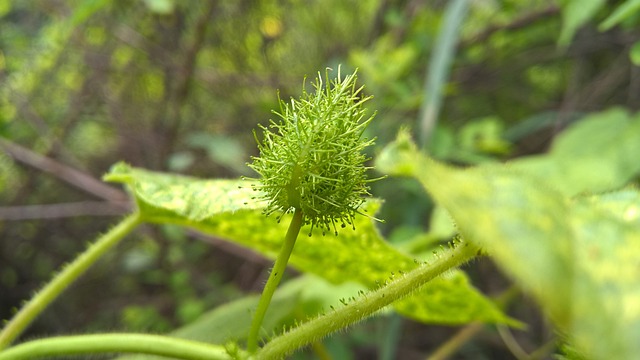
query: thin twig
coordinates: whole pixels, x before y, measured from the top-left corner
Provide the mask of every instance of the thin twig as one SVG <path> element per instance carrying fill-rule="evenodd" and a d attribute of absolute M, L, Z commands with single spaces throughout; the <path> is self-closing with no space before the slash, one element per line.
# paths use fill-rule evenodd
<path fill-rule="evenodd" d="M 210 0 L 204 12 L 195 25 L 195 33 L 193 41 L 186 51 L 183 63 L 177 75 L 176 83 L 169 95 L 173 98 L 170 99 L 169 118 L 172 122 L 167 130 L 166 149 L 172 149 L 180 132 L 180 128 L 182 123 L 181 110 L 188 96 L 195 71 L 197 56 L 200 51 L 203 47 L 208 26 L 212 23 L 211 19 L 215 12 L 217 1 Z"/>
<path fill-rule="evenodd" d="M 50 158 L 45 157 L 30 150 L 14 143 L 4 138 L 0 138 L 0 147 L 16 160 L 39 170 L 50 174 L 86 192 L 98 197 L 109 201 L 115 203 L 125 202 L 128 197 L 124 192 L 107 185 L 91 176 L 76 169 Z"/>
<path fill-rule="evenodd" d="M 529 354 L 522 348 L 513 335 L 509 330 L 507 326 L 501 325 L 496 326 L 498 332 L 504 343 L 508 349 L 516 359 L 521 360 L 525 360 L 530 359 Z"/>
<path fill-rule="evenodd" d="M 221 250 L 250 262 L 263 266 L 271 266 L 273 261 L 258 252 L 250 249 L 208 234 L 192 229 L 186 229 L 186 233 L 198 240 L 209 244 Z"/>
<path fill-rule="evenodd" d="M 20 206 L 0 207 L 0 219 L 10 221 L 40 219 L 50 219 L 84 216 L 113 216 L 125 214 L 130 206 L 129 202 L 113 202 L 91 201 L 82 202 L 51 204 L 47 204 Z"/>
<path fill-rule="evenodd" d="M 427 360 L 443 360 L 448 358 L 456 352 L 464 344 L 476 336 L 477 333 L 484 329 L 484 324 L 480 323 L 472 323 L 465 326 L 452 337 L 440 346 L 439 346 L 437 350 L 428 357 Z"/>
<path fill-rule="evenodd" d="M 500 25 L 491 25 L 484 29 L 484 30 L 468 39 L 463 40 L 459 44 L 459 48 L 465 48 L 474 44 L 483 43 L 494 34 L 499 31 L 506 30 L 516 30 L 530 25 L 540 20 L 556 15 L 560 12 L 560 7 L 556 5 L 553 5 L 539 11 L 523 15 L 506 24 Z"/>

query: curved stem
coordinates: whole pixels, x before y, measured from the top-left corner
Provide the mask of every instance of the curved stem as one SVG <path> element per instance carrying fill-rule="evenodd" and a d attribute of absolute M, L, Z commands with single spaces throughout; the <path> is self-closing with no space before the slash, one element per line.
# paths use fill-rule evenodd
<path fill-rule="evenodd" d="M 255 355 L 259 358 L 271 359 L 282 358 L 296 350 L 321 339 L 331 333 L 353 324 L 371 315 L 397 300 L 408 295 L 429 281 L 447 271 L 463 264 L 476 256 L 479 248 L 471 243 L 463 242 L 454 249 L 442 253 L 440 257 L 428 265 L 424 265 L 408 273 L 404 276 L 374 291 L 343 307 L 312 320 L 272 340 Z"/>
<path fill-rule="evenodd" d="M 253 318 L 248 338 L 248 350 L 251 354 L 256 351 L 258 347 L 258 338 L 262 323 L 272 297 L 285 271 L 288 261 L 303 223 L 303 214 L 301 210 L 296 208 L 283 244 L 263 291 L 257 307 L 256 312 Z"/>
<path fill-rule="evenodd" d="M 102 236 L 71 263 L 65 267 L 41 290 L 10 320 L 0 333 L 0 350 L 5 348 L 18 337 L 31 322 L 74 281 L 88 269 L 93 264 L 108 250 L 118 243 L 121 239 L 133 230 L 142 220 L 139 212 L 135 212 L 122 220 L 118 225 Z"/>
<path fill-rule="evenodd" d="M 33 359 L 38 357 L 68 355 L 107 353 L 138 353 L 163 356 L 172 358 L 196 360 L 207 359 L 215 360 L 222 359 L 231 359 L 230 355 L 225 351 L 224 347 L 187 340 L 158 335 L 142 334 L 124 334 L 103 334 L 68 336 L 53 337 L 32 341 L 17 345 L 4 351 L 0 352 L 0 360 L 10 360 Z"/>
<path fill-rule="evenodd" d="M 485 324 L 481 323 L 475 322 L 467 325 L 456 333 L 456 334 L 437 348 L 426 360 L 445 360 L 450 358 L 458 350 L 484 328 Z"/>
<path fill-rule="evenodd" d="M 457 351 L 467 342 L 477 335 L 481 331 L 485 328 L 485 324 L 476 322 L 467 325 L 461 329 L 448 340 L 440 345 L 439 347 L 430 354 L 427 360 L 443 360 L 451 358 L 453 354 Z M 498 306 L 501 310 L 505 310 L 520 292 L 519 288 L 513 284 L 511 287 L 504 291 L 496 297 L 492 299 Z"/>

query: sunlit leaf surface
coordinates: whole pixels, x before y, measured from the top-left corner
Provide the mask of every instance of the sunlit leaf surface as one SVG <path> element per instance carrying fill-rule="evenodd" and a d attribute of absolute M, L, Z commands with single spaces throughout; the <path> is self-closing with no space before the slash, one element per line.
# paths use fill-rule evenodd
<path fill-rule="evenodd" d="M 598 195 L 584 195 L 588 192 L 614 190 L 639 173 L 637 157 L 640 149 L 640 117 L 629 118 L 624 112 L 614 111 L 593 115 L 558 138 L 550 155 L 516 161 L 511 164 L 482 166 L 466 169 L 456 169 L 437 162 L 418 151 L 406 134 L 401 134 L 396 142 L 388 146 L 378 159 L 378 167 L 389 173 L 416 177 L 429 192 L 437 203 L 449 212 L 465 238 L 486 247 L 500 267 L 537 299 L 552 319 L 582 351 L 594 358 L 634 358 L 640 351 L 640 234 L 640 193 L 633 187 Z"/>
<path fill-rule="evenodd" d="M 268 218 L 260 213 L 264 205 L 254 199 L 256 193 L 251 189 L 250 182 L 237 180 L 204 180 L 152 172 L 133 168 L 121 163 L 114 166 L 111 172 L 105 176 L 105 180 L 126 183 L 147 221 L 184 225 L 247 247 L 273 258 L 277 255 L 290 219 L 289 215 L 285 215 L 279 224 L 274 216 Z M 399 276 L 419 266 L 414 259 L 400 252 L 385 242 L 377 231 L 371 218 L 359 215 L 354 222 L 356 230 L 343 229 L 337 237 L 332 234 L 323 235 L 316 230 L 309 236 L 310 228 L 303 228 L 290 260 L 290 264 L 299 270 L 315 274 L 334 283 L 341 283 L 348 280 L 359 282 L 369 288 L 374 288 L 382 285 L 393 276 Z M 421 321 L 454 324 L 478 321 L 513 323 L 496 308 L 494 304 L 471 286 L 463 272 L 453 271 L 449 276 L 436 279 L 418 291 L 409 298 L 399 302 L 397 309 L 405 315 Z M 372 215 L 376 212 L 380 205 L 380 201 L 372 200 L 367 202 L 361 210 Z"/>
<path fill-rule="evenodd" d="M 512 169 L 527 173 L 553 185 L 556 189 L 569 196 L 587 192 L 600 192 L 621 187 L 640 172 L 640 115 L 631 116 L 621 109 L 613 109 L 607 111 L 590 115 L 576 123 L 555 139 L 549 154 L 520 158 L 509 163 Z"/>

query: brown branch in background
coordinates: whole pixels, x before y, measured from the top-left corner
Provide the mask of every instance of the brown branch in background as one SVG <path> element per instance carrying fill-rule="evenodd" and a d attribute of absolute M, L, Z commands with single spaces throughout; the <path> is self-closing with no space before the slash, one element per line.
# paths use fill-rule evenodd
<path fill-rule="evenodd" d="M 627 53 L 625 52 L 617 56 L 617 57 L 611 64 L 596 75 L 589 77 L 589 82 L 585 83 L 582 78 L 584 77 L 583 70 L 583 60 L 578 56 L 573 66 L 574 70 L 570 83 L 560 108 L 562 114 L 566 115 L 578 110 L 582 111 L 595 109 L 601 104 L 605 103 L 606 99 L 611 96 L 611 93 L 626 86 L 629 81 L 629 62 Z M 560 119 L 561 123 L 564 123 L 563 119 Z"/>
<path fill-rule="evenodd" d="M 196 65 L 197 55 L 202 48 L 208 26 L 211 22 L 210 20 L 213 15 L 217 1 L 210 1 L 205 11 L 198 21 L 195 27 L 195 37 L 192 44 L 187 50 L 182 71 L 182 75 L 178 80 L 175 92 L 176 99 L 180 105 L 182 104 L 188 94 L 188 90 L 192 80 Z"/>
<path fill-rule="evenodd" d="M 204 12 L 197 22 L 194 29 L 195 36 L 191 45 L 186 49 L 186 53 L 182 67 L 178 73 L 178 77 L 174 88 L 171 95 L 172 99 L 169 112 L 169 118 L 172 122 L 167 132 L 165 149 L 172 149 L 176 139 L 178 137 L 181 124 L 181 120 L 180 111 L 189 93 L 190 86 L 194 76 L 197 57 L 203 45 L 208 26 L 211 22 L 211 18 L 217 5 L 217 1 L 210 0 Z"/>
<path fill-rule="evenodd" d="M 614 92 L 619 89 L 624 87 L 629 81 L 628 73 L 629 65 L 629 58 L 626 52 L 619 55 L 612 62 L 610 66 L 605 69 L 591 80 L 587 85 L 582 87 L 582 91 L 578 95 L 582 102 L 582 107 L 588 107 L 594 104 L 604 103 L 606 98 L 610 96 Z"/>
<path fill-rule="evenodd" d="M 472 339 L 481 331 L 485 328 L 485 325 L 481 323 L 470 323 L 462 328 L 451 338 L 439 346 L 437 350 L 428 356 L 426 360 L 444 360 L 449 358 L 453 355 L 466 343 Z"/>
<path fill-rule="evenodd" d="M 637 111 L 640 106 L 640 68 L 637 66 L 629 66 L 629 75 L 630 83 L 628 92 L 627 105 L 632 111 Z"/>
<path fill-rule="evenodd" d="M 249 291 L 260 291 L 268 274 L 264 274 L 272 264 L 273 260 L 258 252 L 252 249 L 244 247 L 238 244 L 192 229 L 186 229 L 186 232 L 195 239 L 210 245 L 223 252 L 235 256 L 244 260 L 243 264 L 235 273 L 233 282 L 241 287 L 240 288 Z"/>
<path fill-rule="evenodd" d="M 560 7 L 556 5 L 552 5 L 542 10 L 524 15 L 507 24 L 501 25 L 492 25 L 486 28 L 482 31 L 469 39 L 466 39 L 460 42 L 459 48 L 465 48 L 471 45 L 484 42 L 495 33 L 502 30 L 516 30 L 530 25 L 549 16 L 557 15 L 560 11 Z"/>
<path fill-rule="evenodd" d="M 114 37 L 119 40 L 123 43 L 129 46 L 142 52 L 149 53 L 154 52 L 161 53 L 169 51 L 169 50 L 162 47 L 154 42 L 150 41 L 137 31 L 129 26 L 125 24 L 117 24 L 114 29 L 113 32 Z"/>
<path fill-rule="evenodd" d="M 385 16 L 388 12 L 391 6 L 391 0 L 382 0 L 377 9 L 373 20 L 372 25 L 369 31 L 369 35 L 366 44 L 369 46 L 373 45 L 376 39 L 380 37 L 384 30 L 385 20 Z"/>
<path fill-rule="evenodd" d="M 85 216 L 113 216 L 125 214 L 130 206 L 129 201 L 119 202 L 85 201 L 87 202 L 81 202 L 54 204 L 33 205 L 23 206 L 0 207 L 0 219 L 7 221 L 63 218 Z"/>
<path fill-rule="evenodd" d="M 270 266 L 273 260 L 268 258 L 256 251 L 242 246 L 202 232 L 197 230 L 190 229 L 186 229 L 187 234 L 199 240 L 209 244 L 226 252 L 234 255 L 253 263 L 265 266 Z"/>
<path fill-rule="evenodd" d="M 28 165 L 41 171 L 46 172 L 86 192 L 98 197 L 114 203 L 118 203 L 127 202 L 128 196 L 122 191 L 114 188 L 76 169 L 49 158 L 43 156 L 3 138 L 0 138 L 0 147 L 16 160 Z"/>

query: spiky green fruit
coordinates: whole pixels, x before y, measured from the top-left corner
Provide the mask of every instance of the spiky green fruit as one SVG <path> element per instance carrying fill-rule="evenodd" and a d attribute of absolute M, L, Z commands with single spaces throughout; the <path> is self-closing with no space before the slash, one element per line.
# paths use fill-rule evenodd
<path fill-rule="evenodd" d="M 314 84 L 315 92 L 309 93 L 304 88 L 300 99 L 291 99 L 288 103 L 280 99 L 280 112 L 273 112 L 279 117 L 279 121 L 270 120 L 269 126 L 260 126 L 263 131 L 262 142 L 254 132 L 260 153 L 249 166 L 262 176 L 255 188 L 263 193 L 261 198 L 269 203 L 264 211 L 267 215 L 276 212 L 286 213 L 298 209 L 302 211 L 306 224 L 321 228 L 323 232 L 333 230 L 337 236 L 337 224 L 342 227 L 353 223 L 353 219 L 365 197 L 370 195 L 365 163 L 369 159 L 361 152 L 375 140 L 363 137 L 363 132 L 374 116 L 367 117 L 362 104 L 371 98 L 362 96 L 362 87 L 356 88 L 356 72 L 343 78 L 338 70 L 338 77 L 325 85 L 319 72 Z M 324 76 L 328 80 L 328 70 Z"/>

